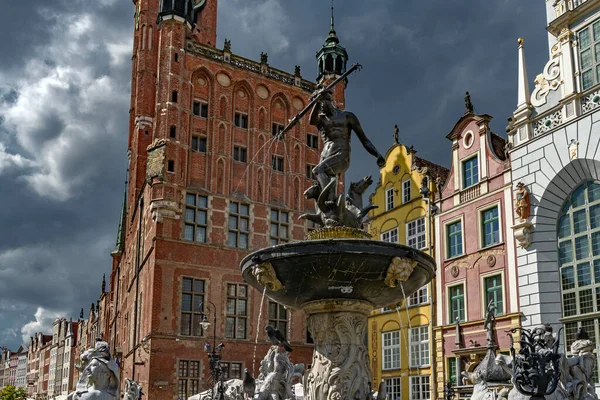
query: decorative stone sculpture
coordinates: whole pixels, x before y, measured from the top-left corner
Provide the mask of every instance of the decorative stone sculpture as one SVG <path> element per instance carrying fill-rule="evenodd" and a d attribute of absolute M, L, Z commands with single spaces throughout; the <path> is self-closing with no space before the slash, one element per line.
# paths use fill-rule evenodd
<path fill-rule="evenodd" d="M 141 397 L 143 393 L 142 392 L 142 386 L 138 384 L 134 381 L 132 379 L 126 378 L 125 381 L 125 388 L 124 392 L 123 397 L 124 400 L 139 400 Z"/>
<path fill-rule="evenodd" d="M 258 393 L 257 399 L 262 400 L 285 400 L 289 398 L 293 398 L 292 385 L 292 381 L 294 370 L 294 366 L 289 359 L 286 352 L 280 350 L 279 346 L 271 346 L 265 357 L 261 362 L 260 367 L 260 373 L 257 379 Z"/>
<path fill-rule="evenodd" d="M 515 202 L 516 206 L 516 212 L 520 220 L 523 221 L 527 219 L 530 215 L 530 194 L 524 183 L 520 182 L 517 185 L 517 190 Z"/>
<path fill-rule="evenodd" d="M 470 94 L 467 90 L 464 100 L 465 100 L 465 115 L 467 114 L 471 114 L 474 112 L 474 108 L 472 103 Z"/>
<path fill-rule="evenodd" d="M 257 264 L 253 269 L 252 273 L 256 278 L 258 282 L 264 286 L 267 286 L 269 290 L 273 291 L 277 291 L 282 289 L 283 287 L 282 283 L 278 280 L 275 272 L 271 264 L 267 262 L 268 263 Z"/>
<path fill-rule="evenodd" d="M 394 257 L 387 271 L 386 276 L 384 281 L 386 285 L 392 287 L 396 287 L 402 282 L 407 281 L 417 264 L 414 260 L 406 259 L 398 257 Z"/>
<path fill-rule="evenodd" d="M 350 167 L 350 145 L 351 131 L 355 132 L 365 149 L 371 154 L 377 158 L 377 164 L 381 167 L 385 165 L 385 160 L 369 140 L 363 130 L 357 117 L 352 113 L 341 110 L 334 106 L 331 91 L 320 89 L 312 95 L 311 99 L 316 101 L 312 109 L 309 122 L 318 128 L 323 140 L 323 149 L 319 163 L 313 170 L 316 180 L 312 186 L 304 192 L 306 198 L 315 200 L 318 211 L 317 217 L 309 218 L 327 227 L 341 225 L 357 228 L 362 224 L 362 220 L 368 210 L 363 210 L 361 205 L 352 204 L 353 208 L 347 209 L 345 196 L 337 193 L 338 177 Z M 361 183 L 357 183 L 356 193 L 362 194 L 373 180 L 365 178 Z M 350 193 L 351 200 L 357 199 Z M 305 214 L 303 218 L 308 218 Z"/>
<path fill-rule="evenodd" d="M 67 400 L 116 400 L 119 386 L 119 372 L 117 364 L 111 359 L 108 342 L 97 340 L 95 347 L 88 350 L 80 356 L 81 363 L 78 368 L 80 371 L 80 376 L 76 387 L 76 391 L 68 395 Z"/>
<path fill-rule="evenodd" d="M 596 360 L 596 356 L 593 352 L 595 346 L 586 333 L 580 327 L 576 339 L 571 346 L 571 357 L 566 359 L 566 366 L 568 369 L 568 374 L 564 374 L 566 379 L 563 379 L 564 388 L 572 399 L 577 400 L 597 400 L 598 398 L 595 392 L 595 384 L 593 379 Z"/>

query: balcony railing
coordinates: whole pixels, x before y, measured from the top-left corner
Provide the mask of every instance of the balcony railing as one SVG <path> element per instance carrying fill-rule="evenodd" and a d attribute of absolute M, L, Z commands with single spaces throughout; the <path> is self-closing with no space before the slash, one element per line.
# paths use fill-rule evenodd
<path fill-rule="evenodd" d="M 572 10 L 573 10 L 578 7 L 584 3 L 589 0 L 561 0 L 555 4 L 556 17 L 558 18 L 566 12 Z"/>
<path fill-rule="evenodd" d="M 477 184 L 468 188 L 467 188 L 460 192 L 460 202 L 461 204 L 476 198 L 479 197 L 480 193 L 480 186 L 481 185 Z"/>

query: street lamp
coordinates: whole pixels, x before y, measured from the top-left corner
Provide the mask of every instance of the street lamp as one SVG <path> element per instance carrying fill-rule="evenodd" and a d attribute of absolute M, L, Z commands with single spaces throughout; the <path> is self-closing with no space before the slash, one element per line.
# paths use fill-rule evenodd
<path fill-rule="evenodd" d="M 222 376 L 222 369 L 220 364 L 221 356 L 221 352 L 224 346 L 223 342 L 216 346 L 216 331 L 217 319 L 216 306 L 211 301 L 206 301 L 200 305 L 202 310 L 204 303 L 208 303 L 207 306 L 208 313 L 202 312 L 202 318 L 200 324 L 203 330 L 208 330 L 211 324 L 208 319 L 208 314 L 209 316 L 212 309 L 208 306 L 212 306 L 213 320 L 212 324 L 213 326 L 213 343 L 212 347 L 207 341 L 204 346 L 204 349 L 208 356 L 209 362 L 209 366 L 211 373 L 211 399 L 214 399 L 214 393 L 213 393 L 215 384 L 221 380 Z M 220 400 L 224 399 L 223 387 L 222 382 L 218 389 L 218 399 Z"/>

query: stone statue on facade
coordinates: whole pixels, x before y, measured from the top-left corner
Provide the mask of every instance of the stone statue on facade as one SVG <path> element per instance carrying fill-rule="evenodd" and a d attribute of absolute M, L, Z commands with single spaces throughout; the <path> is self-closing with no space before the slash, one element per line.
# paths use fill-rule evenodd
<path fill-rule="evenodd" d="M 95 346 L 82 353 L 80 357 L 81 364 L 77 367 L 80 373 L 75 392 L 68 395 L 67 400 L 116 400 L 119 388 L 119 371 L 117 365 L 111 357 L 108 343 L 97 339 Z"/>
<path fill-rule="evenodd" d="M 517 185 L 517 190 L 515 202 L 516 207 L 516 213 L 520 220 L 526 220 L 530 215 L 530 194 L 524 183 L 520 182 Z"/>
<path fill-rule="evenodd" d="M 334 106 L 331 92 L 321 89 L 312 94 L 313 99 L 317 99 L 310 114 L 310 124 L 318 128 L 324 144 L 319 163 L 312 170 L 316 180 L 313 185 L 304 192 L 306 198 L 316 200 L 318 212 L 315 216 L 306 214 L 300 217 L 310 219 L 327 227 L 340 225 L 359 228 L 367 211 L 350 203 L 351 207 L 345 207 L 348 199 L 342 194 L 337 194 L 337 187 L 340 177 L 350 167 L 350 144 L 352 130 L 356 134 L 365 149 L 377 159 L 377 164 L 381 167 L 385 165 L 385 159 L 377 150 L 367 137 L 362 128 L 358 119 L 353 113 L 341 110 Z M 363 183 L 371 180 L 364 179 Z M 360 195 L 366 190 L 365 186 Z"/>
<path fill-rule="evenodd" d="M 399 129 L 397 123 L 394 127 L 394 142 L 395 144 L 399 144 Z"/>

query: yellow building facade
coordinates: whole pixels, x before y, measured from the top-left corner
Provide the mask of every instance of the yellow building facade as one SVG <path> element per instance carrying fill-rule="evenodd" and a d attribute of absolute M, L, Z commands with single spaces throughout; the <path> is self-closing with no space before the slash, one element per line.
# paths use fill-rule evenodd
<path fill-rule="evenodd" d="M 433 334 L 435 282 L 432 281 L 400 304 L 374 311 L 369 320 L 368 335 L 369 355 L 375 389 L 381 381 L 386 381 L 387 400 L 408 399 L 434 399 L 435 375 L 433 370 L 434 360 Z M 404 244 L 421 250 L 435 258 L 432 216 L 436 212 L 434 203 L 438 189 L 450 172 L 445 168 L 418 157 L 412 148 L 396 142 L 387 152 L 385 166 L 380 169 L 380 181 L 370 199 L 378 208 L 370 212 L 367 228 L 374 239 Z"/>

